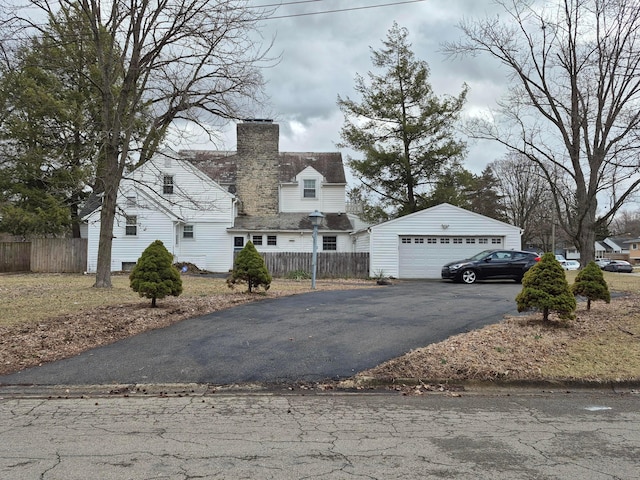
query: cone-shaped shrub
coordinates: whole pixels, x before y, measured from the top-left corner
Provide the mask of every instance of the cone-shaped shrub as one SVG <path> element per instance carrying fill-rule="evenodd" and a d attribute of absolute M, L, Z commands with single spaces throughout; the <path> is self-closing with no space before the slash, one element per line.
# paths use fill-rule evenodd
<path fill-rule="evenodd" d="M 574 312 L 576 308 L 576 300 L 568 284 L 563 268 L 552 253 L 545 253 L 537 264 L 527 271 L 522 280 L 523 289 L 516 297 L 518 312 L 533 309 L 541 310 L 543 314 L 543 321 L 548 321 L 549 313 L 556 312 L 561 319 L 566 320 L 574 318 Z"/>
<path fill-rule="evenodd" d="M 591 301 L 601 300 L 610 303 L 610 294 L 607 283 L 604 279 L 602 271 L 594 261 L 591 261 L 584 269 L 579 272 L 572 287 L 573 295 L 587 297 L 587 310 L 590 310 Z"/>
<path fill-rule="evenodd" d="M 234 287 L 236 283 L 248 283 L 248 292 L 252 292 L 254 288 L 257 288 L 262 285 L 265 291 L 269 289 L 272 278 L 268 271 L 264 261 L 256 249 L 252 242 L 249 241 L 242 250 L 238 253 L 234 262 L 234 267 L 230 277 L 227 279 L 227 283 L 230 288 Z"/>
<path fill-rule="evenodd" d="M 152 299 L 151 307 L 156 307 L 156 299 L 160 299 L 164 298 L 168 295 L 177 296 L 183 292 L 182 283 L 179 271 L 172 263 L 173 258 L 160 240 L 156 240 L 145 249 L 129 276 L 130 282 L 130 286 L 134 291 L 138 292 L 140 296 Z"/>

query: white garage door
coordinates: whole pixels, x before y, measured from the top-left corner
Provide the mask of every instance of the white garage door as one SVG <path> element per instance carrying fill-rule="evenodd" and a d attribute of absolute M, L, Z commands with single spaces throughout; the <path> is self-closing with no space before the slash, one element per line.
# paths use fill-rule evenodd
<path fill-rule="evenodd" d="M 481 236 L 459 237 L 435 236 L 400 236 L 399 247 L 399 278 L 440 278 L 442 266 L 448 262 L 465 259 L 483 250 L 503 248 L 504 241 L 502 237 Z"/>

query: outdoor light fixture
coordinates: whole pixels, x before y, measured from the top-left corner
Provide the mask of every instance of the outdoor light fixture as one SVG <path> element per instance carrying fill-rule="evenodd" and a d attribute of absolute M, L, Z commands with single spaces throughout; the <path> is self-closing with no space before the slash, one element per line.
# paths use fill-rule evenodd
<path fill-rule="evenodd" d="M 312 284 L 311 288 L 314 289 L 316 288 L 316 282 L 317 260 L 317 238 L 318 228 L 322 221 L 324 215 L 317 210 L 316 210 L 310 214 L 309 213 L 309 217 L 313 226 L 313 236 L 312 234 L 313 242 L 312 265 Z"/>

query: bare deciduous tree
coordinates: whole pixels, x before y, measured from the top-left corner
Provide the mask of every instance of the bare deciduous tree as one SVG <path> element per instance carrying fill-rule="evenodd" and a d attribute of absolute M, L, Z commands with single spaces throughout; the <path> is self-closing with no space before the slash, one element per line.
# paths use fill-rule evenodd
<path fill-rule="evenodd" d="M 497 2 L 504 8 L 505 16 L 463 22 L 460 26 L 465 38 L 459 42 L 446 45 L 445 49 L 452 55 L 490 54 L 508 69 L 512 83 L 511 92 L 500 105 L 500 115 L 475 122 L 474 136 L 495 140 L 537 163 L 550 184 L 559 221 L 580 250 L 582 265 L 593 259 L 595 232 L 600 226 L 606 225 L 640 184 L 638 128 L 640 124 L 640 3 L 634 0 L 558 0 L 554 2 L 538 2 L 530 0 L 502 0 Z M 598 210 L 598 199 L 607 199 L 608 205 Z M 557 183 L 569 181 L 569 191 Z"/>
<path fill-rule="evenodd" d="M 551 227 L 553 220 L 551 194 L 548 184 L 537 164 L 532 162 L 521 155 L 513 152 L 507 154 L 503 159 L 492 162 L 489 166 L 493 172 L 497 181 L 497 187 L 508 222 L 523 229 L 522 243 L 525 247 L 532 245 L 539 246 L 544 248 L 548 247 L 548 239 L 551 235 Z"/>
<path fill-rule="evenodd" d="M 266 50 L 261 48 L 254 34 L 258 25 L 270 12 L 262 8 L 250 6 L 246 0 L 114 0 L 107 2 L 96 0 L 31 0 L 25 14 L 16 16 L 10 24 L 26 33 L 40 28 L 33 11 L 44 13 L 47 22 L 68 22 L 79 21 L 86 23 L 95 57 L 92 66 L 92 86 L 99 94 L 99 153 L 97 159 L 96 189 L 102 194 L 101 225 L 95 287 L 110 287 L 112 235 L 118 188 L 126 165 L 143 163 L 155 153 L 169 128 L 176 121 L 194 122 L 210 133 L 215 122 L 243 117 L 262 91 L 263 81 L 259 68 L 267 65 Z"/>

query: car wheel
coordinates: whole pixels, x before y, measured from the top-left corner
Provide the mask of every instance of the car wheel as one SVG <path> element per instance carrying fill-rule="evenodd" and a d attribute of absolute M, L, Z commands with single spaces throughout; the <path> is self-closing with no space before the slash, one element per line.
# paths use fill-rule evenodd
<path fill-rule="evenodd" d="M 476 282 L 477 278 L 476 272 L 473 270 L 467 269 L 469 270 L 465 270 L 461 273 L 460 278 L 462 282 L 468 284 L 472 284 Z"/>

